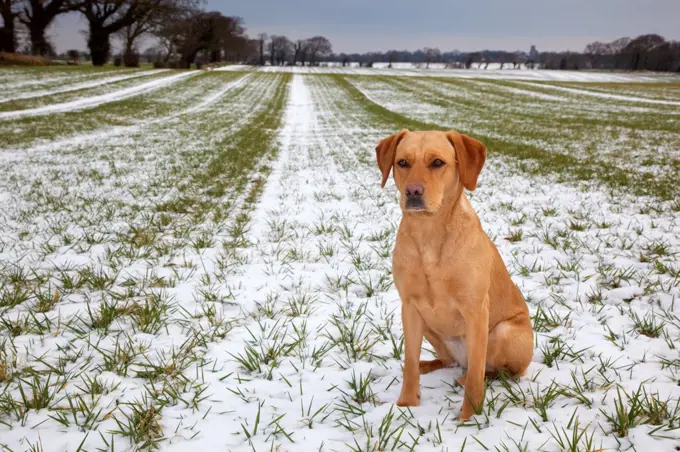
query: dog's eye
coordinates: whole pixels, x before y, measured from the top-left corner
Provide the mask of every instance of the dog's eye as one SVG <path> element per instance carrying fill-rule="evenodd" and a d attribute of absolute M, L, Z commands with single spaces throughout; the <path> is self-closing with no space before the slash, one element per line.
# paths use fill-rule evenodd
<path fill-rule="evenodd" d="M 431 164 L 432 167 L 438 168 L 444 165 L 444 163 L 443 161 L 439 159 L 435 159 Z"/>
<path fill-rule="evenodd" d="M 407 161 L 403 159 L 401 160 L 399 160 L 397 164 L 401 167 L 403 168 L 407 168 L 409 165 Z"/>

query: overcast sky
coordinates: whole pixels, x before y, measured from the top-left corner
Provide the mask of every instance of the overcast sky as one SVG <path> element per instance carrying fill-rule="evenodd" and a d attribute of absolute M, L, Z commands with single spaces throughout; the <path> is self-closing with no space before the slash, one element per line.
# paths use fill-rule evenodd
<path fill-rule="evenodd" d="M 432 0 L 206 0 L 206 9 L 222 11 L 226 15 L 236 15 L 244 18 L 249 35 L 254 36 L 262 32 L 287 35 L 292 40 L 322 34 L 330 39 L 334 51 L 347 53 L 401 49 L 413 50 L 427 46 L 439 48 L 443 51 L 454 50 L 468 51 L 485 49 L 526 50 L 534 43 L 540 51 L 553 50 L 573 50 L 582 51 L 586 44 L 595 40 L 608 41 L 624 36 L 634 36 L 647 33 L 657 33 L 668 39 L 680 39 L 680 0 Z M 86 29 L 86 21 L 78 15 L 60 16 L 50 32 L 59 52 L 72 48 L 85 49 L 85 37 L 80 31 Z"/>

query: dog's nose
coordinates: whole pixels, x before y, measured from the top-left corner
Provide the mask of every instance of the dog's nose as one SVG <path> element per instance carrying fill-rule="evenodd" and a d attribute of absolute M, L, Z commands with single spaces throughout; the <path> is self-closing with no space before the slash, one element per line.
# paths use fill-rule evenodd
<path fill-rule="evenodd" d="M 422 184 L 409 184 L 406 186 L 405 193 L 407 197 L 409 197 L 422 196 L 424 192 L 424 188 Z"/>

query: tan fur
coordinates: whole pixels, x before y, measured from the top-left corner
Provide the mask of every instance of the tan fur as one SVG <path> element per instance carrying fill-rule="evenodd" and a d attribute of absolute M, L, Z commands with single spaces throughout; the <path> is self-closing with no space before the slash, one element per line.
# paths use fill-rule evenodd
<path fill-rule="evenodd" d="M 398 406 L 417 406 L 420 402 L 419 375 L 450 366 L 460 359 L 466 361 L 457 363 L 468 371 L 460 380 L 466 389 L 460 418 L 466 420 L 482 407 L 485 375 L 503 371 L 519 376 L 523 376 L 533 357 L 533 332 L 526 303 L 512 280 L 496 247 L 481 227 L 481 223 L 463 189 L 474 190 L 486 157 L 486 148 L 480 141 L 456 132 L 422 131 L 414 132 L 403 130 L 380 141 L 376 149 L 376 158 L 383 177 L 383 187 L 393 169 L 395 183 L 400 192 L 400 203 L 403 213 L 393 255 L 393 275 L 402 303 L 402 318 L 405 341 L 405 361 L 401 394 L 397 402 Z M 423 185 L 424 210 L 406 209 L 405 188 L 409 184 Z M 423 337 L 431 343 L 437 354 L 437 360 L 419 361 Z M 436 158 L 445 164 L 438 168 L 431 165 Z M 402 161 L 409 162 L 406 169 L 397 164 Z"/>

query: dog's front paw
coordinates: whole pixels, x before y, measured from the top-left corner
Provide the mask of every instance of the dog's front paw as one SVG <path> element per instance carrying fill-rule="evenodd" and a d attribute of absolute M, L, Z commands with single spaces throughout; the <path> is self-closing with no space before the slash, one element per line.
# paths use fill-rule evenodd
<path fill-rule="evenodd" d="M 474 414 L 472 409 L 464 406 L 461 410 L 459 415 L 458 418 L 460 421 L 469 421 L 469 420 L 473 415 Z"/>
<path fill-rule="evenodd" d="M 420 397 L 419 395 L 409 396 L 405 395 L 401 395 L 398 400 L 397 402 L 397 406 L 402 407 L 412 407 L 419 406 L 420 404 Z"/>

